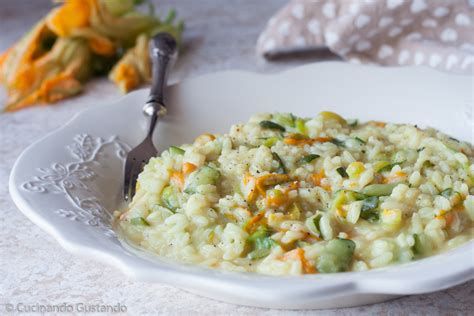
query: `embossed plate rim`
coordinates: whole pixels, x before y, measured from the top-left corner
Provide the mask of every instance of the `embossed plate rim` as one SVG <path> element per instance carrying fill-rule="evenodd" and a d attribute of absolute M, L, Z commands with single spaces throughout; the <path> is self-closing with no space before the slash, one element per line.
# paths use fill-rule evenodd
<path fill-rule="evenodd" d="M 474 273 L 474 263 L 466 262 L 474 244 L 470 243 L 446 254 L 411 263 L 365 272 L 354 272 L 335 275 L 323 275 L 300 277 L 272 277 L 249 274 L 229 273 L 171 263 L 136 255 L 122 246 L 115 237 L 94 231 L 91 227 L 76 226 L 73 222 L 68 223 L 41 213 L 39 200 L 19 190 L 21 183 L 33 176 L 32 157 L 45 163 L 34 167 L 49 165 L 57 159 L 64 162 L 67 158 L 66 151 L 62 152 L 75 135 L 85 133 L 106 139 L 114 135 L 127 144 L 136 142 L 142 135 L 140 129 L 130 131 L 131 135 L 116 127 L 105 131 L 100 125 L 100 117 L 113 117 L 117 113 L 130 119 L 140 118 L 140 105 L 146 96 L 146 90 L 132 93 L 114 102 L 81 112 L 60 129 L 46 136 L 24 151 L 15 164 L 10 179 L 10 191 L 13 199 L 23 213 L 44 230 L 55 237 L 66 250 L 88 258 L 92 258 L 117 267 L 133 278 L 145 281 L 171 284 L 202 295 L 239 304 L 266 307 L 291 308 L 325 308 L 357 305 L 376 302 L 399 295 L 423 293 L 443 289 L 471 279 Z M 392 75 L 395 81 L 410 78 L 416 82 L 424 79 L 435 86 L 437 80 L 442 84 L 448 85 L 453 82 L 464 85 L 468 79 L 439 73 L 431 70 L 418 68 L 386 69 L 337 63 L 321 63 L 301 67 L 275 75 L 260 75 L 234 71 L 212 74 L 181 82 L 174 87 L 178 98 L 187 93 L 202 99 L 196 89 L 216 89 L 216 97 L 225 100 L 229 97 L 218 90 L 225 90 L 228 85 L 243 85 L 242 90 L 260 87 L 269 94 L 270 85 L 283 85 L 292 82 L 305 85 L 308 78 L 318 80 L 326 77 L 330 84 L 350 74 L 369 81 L 380 76 Z M 285 108 L 284 100 L 291 97 L 301 100 L 302 96 L 288 96 L 289 91 L 279 95 L 283 103 L 274 107 Z M 456 115 L 463 117 L 473 113 L 461 107 Z M 239 110 L 244 112 L 253 110 L 243 105 Z M 224 113 L 228 107 L 223 109 L 215 109 L 216 113 Z M 443 275 L 434 272 L 447 267 Z M 342 112 L 351 113 L 351 109 L 347 107 Z M 103 122 L 108 126 L 112 122 Z M 328 83 L 321 82 L 322 87 Z M 49 150 L 55 153 L 44 153 Z"/>

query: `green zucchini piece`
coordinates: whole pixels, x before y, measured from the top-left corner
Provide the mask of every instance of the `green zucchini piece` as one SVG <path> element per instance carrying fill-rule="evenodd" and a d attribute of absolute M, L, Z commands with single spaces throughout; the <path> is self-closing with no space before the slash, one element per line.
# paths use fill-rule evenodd
<path fill-rule="evenodd" d="M 220 172 L 217 170 L 208 166 L 202 166 L 197 170 L 190 174 L 186 182 L 187 183 L 184 192 L 190 194 L 195 193 L 198 186 L 211 184 L 214 185 L 216 184 L 220 176 Z"/>
<path fill-rule="evenodd" d="M 295 127 L 295 121 L 296 119 L 294 115 L 290 113 L 279 113 L 274 115 L 273 114 L 273 119 L 279 124 L 285 126 L 291 127 Z"/>
<path fill-rule="evenodd" d="M 262 225 L 251 235 L 247 239 L 247 241 L 251 246 L 253 250 L 248 253 L 248 258 L 253 260 L 262 258 L 267 256 L 271 253 L 271 248 L 278 244 L 276 241 L 269 237 L 271 233 L 266 226 Z"/>
<path fill-rule="evenodd" d="M 423 256 L 427 255 L 430 251 L 430 246 L 426 236 L 422 233 L 423 234 L 415 234 L 413 235 L 414 239 L 414 244 L 412 248 L 413 253 L 417 256 Z"/>
<path fill-rule="evenodd" d="M 178 191 L 176 187 L 170 185 L 164 188 L 161 195 L 161 199 L 164 207 L 165 207 L 174 212 L 176 209 L 180 207 L 180 205 L 178 197 Z"/>
<path fill-rule="evenodd" d="M 368 196 L 388 196 L 392 193 L 393 189 L 400 183 L 393 183 L 389 184 L 373 184 L 369 185 L 362 189 L 361 193 Z"/>
<path fill-rule="evenodd" d="M 186 151 L 180 148 L 175 146 L 171 146 L 169 149 L 169 152 L 174 155 L 184 155 L 185 152 Z"/>
<path fill-rule="evenodd" d="M 352 262 L 354 253 L 356 246 L 355 242 L 351 240 L 343 239 L 334 239 L 329 241 L 325 248 L 318 259 L 317 266 L 318 271 L 322 273 L 330 273 L 343 272 L 349 270 Z"/>
<path fill-rule="evenodd" d="M 397 162 L 389 164 L 383 167 L 376 171 L 377 172 L 381 173 L 382 172 L 390 172 L 394 166 L 403 164 L 406 161 L 399 161 L 401 162 Z"/>
<path fill-rule="evenodd" d="M 141 226 L 149 226 L 149 223 L 142 217 L 131 218 L 130 222 L 132 225 Z"/>
<path fill-rule="evenodd" d="M 261 138 L 263 141 L 263 145 L 270 148 L 271 147 L 277 143 L 280 139 L 281 138 L 275 137 L 270 137 L 266 138 Z"/>
<path fill-rule="evenodd" d="M 363 203 L 361 209 L 360 217 L 368 221 L 373 223 L 379 221 L 380 215 L 378 210 L 377 209 L 379 201 L 378 197 L 374 196 L 372 196 L 363 200 Z"/>

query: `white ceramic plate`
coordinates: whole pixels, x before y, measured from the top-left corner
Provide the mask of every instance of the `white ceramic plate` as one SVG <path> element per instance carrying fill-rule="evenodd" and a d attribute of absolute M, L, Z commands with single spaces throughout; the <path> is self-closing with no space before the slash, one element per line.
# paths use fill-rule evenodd
<path fill-rule="evenodd" d="M 18 159 L 11 173 L 10 192 L 16 204 L 25 215 L 56 239 L 68 251 L 115 266 L 134 279 L 169 284 L 216 299 L 246 305 L 279 308 L 324 308 L 350 306 L 378 302 L 401 295 L 415 294 L 441 290 L 472 279 L 474 270 L 474 241 L 444 254 L 411 263 L 365 272 L 354 272 L 331 275 L 312 275 L 300 277 L 273 277 L 250 274 L 229 273 L 173 263 L 144 255 L 138 256 L 120 243 L 111 228 L 111 213 L 121 205 L 120 195 L 122 164 L 126 150 L 140 142 L 144 136 L 146 123 L 140 111 L 148 92 L 142 90 L 130 94 L 115 102 L 82 112 L 63 127 L 29 147 Z M 348 118 L 373 119 L 417 124 L 422 127 L 433 126 L 455 137 L 472 142 L 473 134 L 472 112 L 473 106 L 472 77 L 453 76 L 420 68 L 381 68 L 358 66 L 339 63 L 321 63 L 302 67 L 276 75 L 259 75 L 234 71 L 212 74 L 179 83 L 171 87 L 168 101 L 170 112 L 165 121 L 160 123 L 155 135 L 155 142 L 160 150 L 174 144 L 189 142 L 202 132 L 226 132 L 233 123 L 244 122 L 255 112 L 269 111 L 292 112 L 298 115 L 313 116 L 322 110 L 332 110 Z"/>

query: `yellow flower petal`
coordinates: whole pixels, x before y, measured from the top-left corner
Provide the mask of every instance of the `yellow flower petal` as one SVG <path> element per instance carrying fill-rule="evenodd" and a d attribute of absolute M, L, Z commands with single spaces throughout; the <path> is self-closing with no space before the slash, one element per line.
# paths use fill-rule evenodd
<path fill-rule="evenodd" d="M 92 10 L 95 0 L 67 0 L 62 6 L 54 10 L 48 15 L 47 20 L 48 27 L 59 36 L 69 36 L 74 29 L 89 26 L 91 11 Z"/>

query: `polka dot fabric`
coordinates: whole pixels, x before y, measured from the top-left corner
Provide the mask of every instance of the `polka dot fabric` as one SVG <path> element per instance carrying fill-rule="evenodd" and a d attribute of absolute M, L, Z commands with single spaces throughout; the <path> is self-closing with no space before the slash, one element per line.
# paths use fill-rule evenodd
<path fill-rule="evenodd" d="M 257 47 L 258 53 L 266 57 L 302 50 L 327 48 L 344 59 L 354 63 L 373 63 L 392 66 L 423 65 L 455 73 L 474 74 L 474 0 L 292 0 L 272 18 L 258 40 Z"/>

